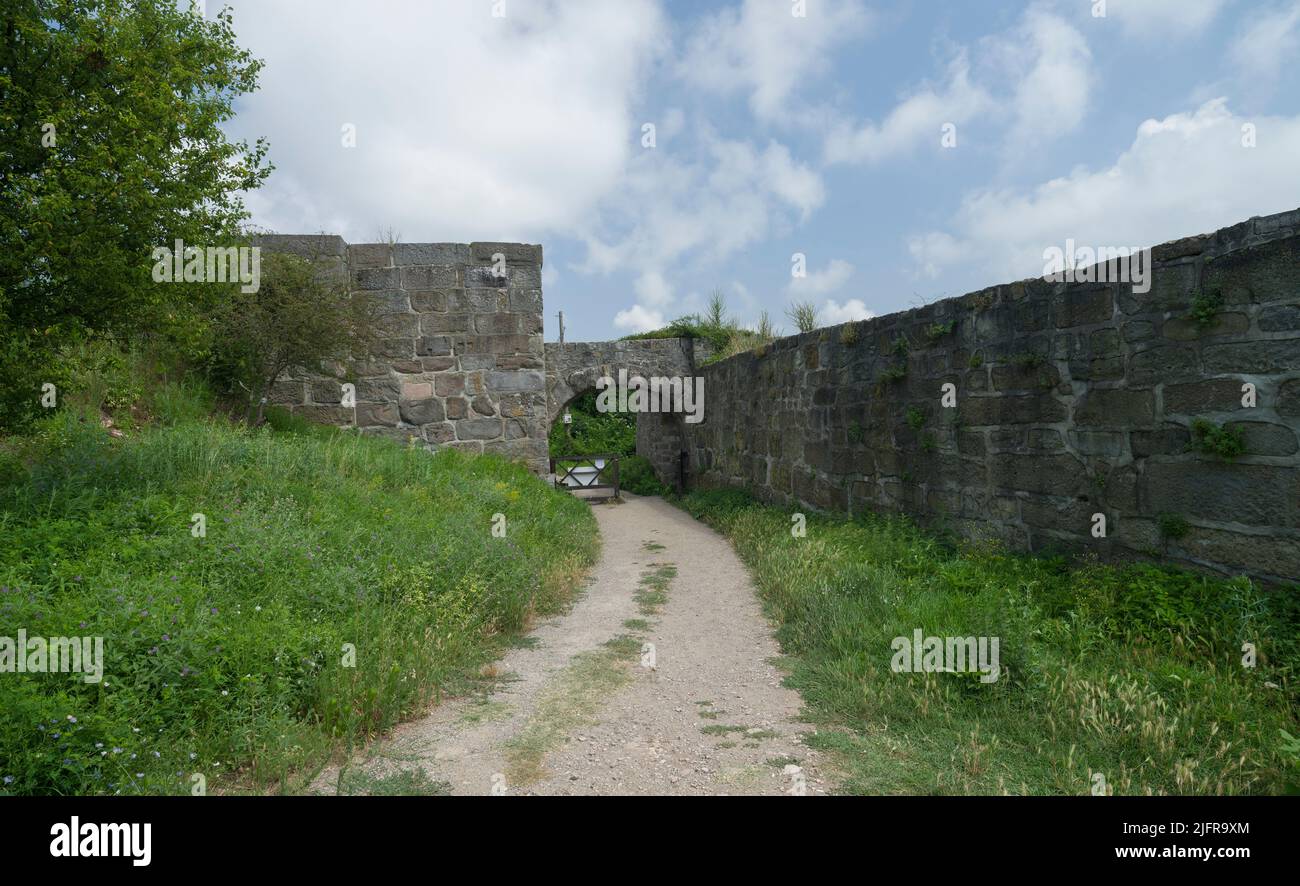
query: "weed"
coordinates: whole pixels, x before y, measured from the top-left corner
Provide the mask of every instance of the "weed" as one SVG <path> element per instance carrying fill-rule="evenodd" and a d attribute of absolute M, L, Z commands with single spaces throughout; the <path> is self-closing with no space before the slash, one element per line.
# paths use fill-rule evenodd
<path fill-rule="evenodd" d="M 934 341 L 949 334 L 954 330 L 956 322 L 954 319 L 943 323 L 934 323 L 926 327 L 925 334 L 930 341 Z"/>
<path fill-rule="evenodd" d="M 1224 461 L 1228 461 L 1241 455 L 1245 451 L 1244 434 L 1240 428 L 1218 425 L 1206 419 L 1193 419 L 1191 426 L 1191 439 L 1186 450 L 1214 456 Z"/>
<path fill-rule="evenodd" d="M 1198 328 L 1204 330 L 1212 325 L 1223 307 L 1223 297 L 1221 291 L 1217 289 L 1209 291 L 1201 289 L 1194 294 L 1189 312 L 1187 316 Z"/>
<path fill-rule="evenodd" d="M 1180 515 L 1169 513 L 1163 513 L 1158 516 L 1157 521 L 1158 530 L 1161 537 L 1167 540 L 1178 540 L 1184 538 L 1190 530 L 1190 523 Z"/>

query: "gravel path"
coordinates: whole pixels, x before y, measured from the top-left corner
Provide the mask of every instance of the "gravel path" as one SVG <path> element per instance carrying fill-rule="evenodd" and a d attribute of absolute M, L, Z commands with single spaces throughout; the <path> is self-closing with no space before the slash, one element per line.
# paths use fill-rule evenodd
<path fill-rule="evenodd" d="M 527 646 L 511 650 L 497 667 L 508 679 L 488 698 L 449 700 L 422 719 L 402 725 L 355 764 L 374 778 L 419 766 L 433 780 L 448 783 L 452 794 L 627 795 L 821 794 L 828 790 L 818 770 L 819 756 L 800 742 L 810 727 L 798 721 L 802 701 L 796 692 L 781 686 L 781 673 L 770 663 L 780 653 L 744 568 L 724 538 L 662 499 L 627 496 L 624 503 L 592 504 L 603 538 L 603 552 L 584 594 L 568 614 L 539 624 Z M 316 783 L 319 790 L 331 790 L 337 772 L 325 772 Z M 646 608 L 665 584 L 666 600 L 650 615 Z"/>

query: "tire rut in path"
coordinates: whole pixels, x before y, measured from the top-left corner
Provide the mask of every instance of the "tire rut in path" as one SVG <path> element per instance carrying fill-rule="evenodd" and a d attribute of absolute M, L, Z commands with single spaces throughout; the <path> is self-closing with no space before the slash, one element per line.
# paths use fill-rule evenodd
<path fill-rule="evenodd" d="M 374 777 L 419 765 L 431 779 L 448 783 L 453 794 L 529 794 L 646 795 L 789 794 L 801 778 L 809 796 L 826 792 L 817 754 L 803 745 L 801 736 L 812 728 L 798 721 L 802 703 L 798 693 L 781 685 L 782 674 L 771 662 L 780 653 L 745 569 L 725 538 L 661 499 L 628 496 L 624 503 L 592 505 L 603 537 L 602 553 L 584 593 L 569 613 L 540 623 L 528 645 L 513 649 L 498 663 L 498 671 L 509 676 L 487 699 L 453 699 L 378 741 L 358 766 Z M 656 614 L 643 613 L 646 574 L 666 575 L 665 563 L 676 569 Z M 337 771 L 327 771 L 315 782 L 319 790 L 332 790 Z"/>

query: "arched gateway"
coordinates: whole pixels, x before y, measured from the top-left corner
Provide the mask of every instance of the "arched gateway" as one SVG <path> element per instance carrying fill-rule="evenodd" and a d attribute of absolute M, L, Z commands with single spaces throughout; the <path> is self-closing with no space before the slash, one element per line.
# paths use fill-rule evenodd
<path fill-rule="evenodd" d="M 538 474 L 547 471 L 547 434 L 552 423 L 572 399 L 593 388 L 601 375 L 617 376 L 620 369 L 645 377 L 692 377 L 696 363 L 696 342 L 686 339 L 543 344 L 542 246 L 507 243 L 348 244 L 336 235 L 265 235 L 257 242 L 263 249 L 305 256 L 346 280 L 352 292 L 375 298 L 381 306 L 380 338 L 369 358 L 338 367 L 336 375 L 293 373 L 276 382 L 270 400 L 305 418 L 417 443 L 432 449 L 447 447 L 499 454 L 523 461 Z M 676 453 L 667 452 L 660 433 L 653 435 L 657 452 L 645 452 L 662 472 L 671 471 Z M 355 405 L 348 405 L 344 383 L 355 385 Z M 640 421 L 675 421 L 675 416 L 646 415 Z"/>

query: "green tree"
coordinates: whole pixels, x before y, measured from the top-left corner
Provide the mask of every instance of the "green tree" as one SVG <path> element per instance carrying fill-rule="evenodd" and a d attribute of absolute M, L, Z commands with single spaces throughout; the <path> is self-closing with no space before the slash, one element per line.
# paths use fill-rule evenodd
<path fill-rule="evenodd" d="M 261 63 L 237 46 L 229 9 L 207 20 L 169 0 L 7 0 L 0 30 L 0 428 L 20 426 L 37 408 L 41 383 L 60 377 L 53 353 L 70 341 L 97 332 L 191 334 L 203 309 L 229 289 L 211 285 L 154 283 L 152 249 L 182 240 L 196 246 L 235 245 L 247 215 L 239 192 L 257 187 L 270 172 L 263 139 L 252 145 L 228 140 L 220 125 L 232 117 L 234 99 L 255 89 Z"/>
<path fill-rule="evenodd" d="M 247 403 L 246 420 L 255 425 L 263 421 L 266 399 L 275 380 L 292 369 L 320 373 L 326 364 L 364 356 L 378 333 L 378 302 L 364 293 L 350 294 L 341 273 L 330 273 L 316 260 L 280 253 L 269 253 L 263 256 L 260 285 L 256 292 L 246 293 L 236 289 L 216 308 L 212 322 L 212 367 L 214 377 Z"/>

